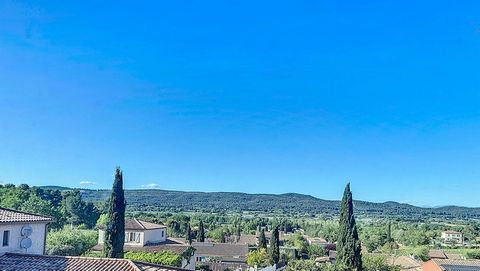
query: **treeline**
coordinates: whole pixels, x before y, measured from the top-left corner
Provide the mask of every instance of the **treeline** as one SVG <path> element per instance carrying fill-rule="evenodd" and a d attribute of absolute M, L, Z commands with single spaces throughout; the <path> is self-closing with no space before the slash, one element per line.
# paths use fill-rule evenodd
<path fill-rule="evenodd" d="M 209 193 L 156 190 L 125 190 L 125 196 L 128 203 L 127 207 L 129 211 L 157 212 L 161 211 L 180 212 L 206 212 L 223 213 L 240 212 L 263 213 L 286 215 L 294 217 L 321 216 L 326 218 L 338 216 L 340 203 L 339 201 L 319 199 L 311 196 L 291 193 L 279 195 L 263 194 L 251 194 L 231 192 L 213 192 Z M 449 220 L 459 220 L 480 219 L 480 208 L 472 208 L 451 206 L 436 208 L 423 208 L 394 202 L 376 203 L 361 201 L 355 201 L 354 205 L 356 216 L 363 217 L 386 218 L 396 218 L 415 221 L 434 219 Z M 109 197 L 111 190 L 82 190 L 82 194 L 85 200 L 91 202 L 101 202 Z"/>
<path fill-rule="evenodd" d="M 68 190 L 64 191 L 45 189 L 30 186 L 23 184 L 16 186 L 12 184 L 0 185 L 0 207 L 13 209 L 33 213 L 49 216 L 53 217 L 55 221 L 49 225 L 49 229 L 60 229 L 66 224 L 88 228 L 94 227 L 100 214 L 99 209 L 91 202 L 87 202 L 83 200 L 80 191 L 76 190 Z"/>

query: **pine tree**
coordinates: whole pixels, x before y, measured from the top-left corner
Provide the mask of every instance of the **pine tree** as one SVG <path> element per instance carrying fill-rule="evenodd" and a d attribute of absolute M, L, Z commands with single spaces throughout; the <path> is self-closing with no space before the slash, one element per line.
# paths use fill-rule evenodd
<path fill-rule="evenodd" d="M 270 256 L 271 264 L 278 264 L 279 260 L 280 260 L 279 241 L 279 232 L 278 227 L 275 227 L 273 231 L 272 232 L 270 240 Z"/>
<path fill-rule="evenodd" d="M 199 242 L 204 242 L 205 240 L 205 232 L 204 225 L 202 220 L 200 220 L 198 233 L 197 240 Z"/>
<path fill-rule="evenodd" d="M 267 249 L 267 241 L 265 235 L 265 231 L 263 227 L 260 232 L 260 235 L 258 241 L 258 245 L 259 249 Z"/>
<path fill-rule="evenodd" d="M 187 223 L 186 230 L 186 240 L 190 246 L 192 243 L 192 235 L 191 230 L 190 223 Z"/>
<path fill-rule="evenodd" d="M 362 265 L 361 250 L 361 244 L 359 240 L 355 219 L 353 213 L 353 205 L 352 194 L 350 190 L 350 184 L 348 183 L 345 189 L 341 205 L 340 221 L 339 226 L 337 249 L 337 264 L 339 268 L 346 270 L 352 270 L 361 271 L 363 267 Z"/>
<path fill-rule="evenodd" d="M 109 202 L 108 217 L 108 221 L 105 233 L 104 248 L 104 256 L 108 258 L 123 258 L 124 251 L 123 250 L 125 235 L 125 214 L 126 202 L 124 197 L 123 182 L 123 175 L 121 169 L 117 167 L 111 196 Z"/>

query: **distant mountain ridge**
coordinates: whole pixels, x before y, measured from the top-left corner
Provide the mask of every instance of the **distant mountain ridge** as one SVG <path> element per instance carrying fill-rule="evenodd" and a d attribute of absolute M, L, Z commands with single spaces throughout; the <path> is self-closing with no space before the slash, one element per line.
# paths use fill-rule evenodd
<path fill-rule="evenodd" d="M 219 212 L 233 212 L 242 211 L 268 213 L 274 212 L 295 215 L 310 215 L 335 216 L 339 214 L 340 201 L 319 199 L 309 195 L 293 193 L 279 194 L 252 194 L 237 192 L 188 192 L 153 189 L 141 189 L 137 190 L 125 190 L 128 211 L 196 211 Z M 417 220 L 440 219 L 480 219 L 480 208 L 475 208 L 456 206 L 447 206 L 435 208 L 426 208 L 414 206 L 409 204 L 390 201 L 382 203 L 376 203 L 364 201 L 354 201 L 355 211 L 358 216 L 380 218 L 387 217 Z M 107 200 L 111 190 L 80 189 L 85 200 L 94 202 Z M 41 188 L 67 190 L 72 188 L 49 186 Z"/>

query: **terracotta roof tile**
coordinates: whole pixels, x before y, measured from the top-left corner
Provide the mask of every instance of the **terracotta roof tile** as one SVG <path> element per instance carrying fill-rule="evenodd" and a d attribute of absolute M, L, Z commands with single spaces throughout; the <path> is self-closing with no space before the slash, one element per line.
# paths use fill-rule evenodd
<path fill-rule="evenodd" d="M 25 222 L 49 222 L 53 221 L 53 218 L 48 216 L 41 215 L 24 212 L 0 207 L 0 223 L 4 223 Z"/>
<path fill-rule="evenodd" d="M 196 255 L 214 256 L 221 257 L 242 258 L 246 259 L 247 255 L 249 251 L 248 245 L 241 244 L 221 243 L 207 243 L 195 242 L 191 244 L 196 250 Z"/>
<path fill-rule="evenodd" d="M 93 258 L 89 257 L 54 256 L 49 256 L 25 254 L 7 253 L 0 257 L 0 270 L 5 271 L 167 271 L 186 270 L 184 269 L 140 262 L 135 262 L 125 259 Z"/>

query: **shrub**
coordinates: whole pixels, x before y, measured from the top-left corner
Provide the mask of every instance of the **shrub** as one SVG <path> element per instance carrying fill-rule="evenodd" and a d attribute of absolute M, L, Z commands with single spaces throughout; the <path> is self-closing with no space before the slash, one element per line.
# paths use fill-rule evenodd
<path fill-rule="evenodd" d="M 164 265 L 180 267 L 182 262 L 182 256 L 173 252 L 167 251 L 153 253 L 143 252 L 135 252 L 129 251 L 124 254 L 124 258 L 129 259 L 135 261 L 140 261 Z"/>
<path fill-rule="evenodd" d="M 48 255 L 73 256 L 79 256 L 83 254 L 89 250 L 97 244 L 97 240 L 98 236 L 96 231 L 91 231 L 75 229 L 68 229 L 66 228 L 62 230 L 49 232 L 47 239 L 47 246 L 46 250 Z"/>

